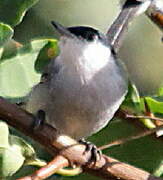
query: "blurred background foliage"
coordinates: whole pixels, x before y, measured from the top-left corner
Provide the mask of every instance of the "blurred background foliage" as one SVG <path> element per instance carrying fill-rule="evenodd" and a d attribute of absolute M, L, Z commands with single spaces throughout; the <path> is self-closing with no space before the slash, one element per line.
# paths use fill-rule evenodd
<path fill-rule="evenodd" d="M 0 31 L 0 39 L 1 43 L 0 52 L 0 95 L 11 100 L 13 102 L 19 102 L 39 80 L 41 69 L 48 60 L 58 54 L 57 41 L 54 39 L 58 37 L 53 28 L 50 22 L 54 20 L 66 26 L 87 25 L 92 26 L 106 33 L 111 23 L 119 12 L 120 8 L 118 0 L 111 1 L 107 0 L 39 0 L 0 0 Z M 150 22 L 150 21 L 145 15 L 141 15 L 132 23 L 127 34 L 123 45 L 120 51 L 119 56 L 125 63 L 129 72 L 130 77 L 136 85 L 141 95 L 146 95 L 155 93 L 163 82 L 162 74 L 163 64 L 163 55 L 161 39 L 162 34 L 158 28 Z M 113 147 L 104 151 L 104 153 L 131 164 L 144 169 L 160 177 L 163 173 L 163 145 L 162 138 L 157 138 L 153 135 L 136 140 L 117 147 Z M 34 151 L 24 140 L 13 137 L 9 134 L 6 126 L 3 123 L 0 127 L 0 156 L 3 161 L 0 161 L 0 177 L 5 172 L 5 176 L 11 175 L 20 168 L 27 156 L 23 152 L 28 149 L 28 156 L 33 157 Z M 142 131 L 141 127 L 137 126 L 133 123 L 120 119 L 115 119 L 103 130 L 88 139 L 99 146 L 120 138 L 129 136 Z M 43 159 L 49 160 L 50 156 L 38 145 L 15 130 L 11 129 L 10 133 L 24 138 L 33 145 L 38 156 Z M 35 168 L 30 166 L 24 166 L 17 173 L 7 179 L 12 180 L 25 175 L 34 171 Z M 79 176 L 68 179 L 87 179 L 91 180 L 98 179 L 93 176 L 90 176 L 83 173 Z M 151 104 L 151 109 L 156 113 L 156 105 L 162 107 L 163 103 L 157 100 L 154 105 L 153 100 L 147 99 Z M 12 162 L 8 162 L 7 154 L 11 155 Z M 54 176 L 48 179 L 65 178 L 58 176 Z M 13 156 L 13 151 L 17 154 L 17 160 Z M 139 99 L 133 103 L 140 105 Z M 13 169 L 16 161 L 18 169 Z M 132 94 L 129 93 L 129 102 L 131 99 Z M 159 113 L 163 113 L 162 108 Z M 13 150 L 16 144 L 17 148 Z M 14 166 L 10 168 L 9 164 Z M 162 92 L 159 96 L 163 96 Z M 129 103 L 127 98 L 126 103 Z M 14 34 L 12 28 L 14 28 Z M 12 40 L 8 40 L 12 37 Z"/>
<path fill-rule="evenodd" d="M 99 5 L 99 0 L 41 0 L 31 9 L 27 13 L 23 21 L 20 25 L 16 27 L 15 32 L 15 37 L 18 41 L 23 42 L 29 41 L 32 38 L 41 37 L 45 37 L 49 36 L 55 38 L 54 30 L 50 23 L 51 19 L 57 21 L 67 26 L 82 25 L 89 25 L 101 30 L 102 32 L 106 32 L 109 26 L 116 16 L 120 9 L 119 0 L 110 1 L 106 0 L 101 0 Z M 131 78 L 136 84 L 136 85 L 142 94 L 148 94 L 154 93 L 157 88 L 163 83 L 163 64 L 162 62 L 163 58 L 161 36 L 162 38 L 162 32 L 154 25 L 150 21 L 145 15 L 141 15 L 141 16 L 134 20 L 125 39 L 124 43 L 121 49 L 119 54 L 120 58 L 124 61 L 128 68 L 129 73 Z"/>

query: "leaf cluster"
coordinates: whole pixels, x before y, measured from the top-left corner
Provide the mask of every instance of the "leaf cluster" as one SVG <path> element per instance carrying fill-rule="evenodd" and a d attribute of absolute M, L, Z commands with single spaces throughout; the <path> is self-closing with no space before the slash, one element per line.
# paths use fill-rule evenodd
<path fill-rule="evenodd" d="M 19 25 L 28 9 L 38 2 L 38 0 L 1 0 L 0 3 L 0 95 L 14 103 L 22 102 L 27 96 L 32 87 L 39 82 L 41 73 L 43 69 L 49 62 L 53 58 L 59 53 L 56 39 L 41 39 L 33 40 L 26 44 L 21 44 L 14 39 L 14 27 Z M 105 153 L 111 155 L 120 160 L 125 161 L 134 165 L 142 168 L 158 176 L 163 175 L 163 144 L 161 138 L 154 138 L 154 136 L 150 136 L 131 142 L 119 147 L 113 147 L 108 150 L 105 150 Z M 22 138 L 9 133 L 8 125 L 0 121 L 0 178 L 9 178 L 25 165 L 32 165 L 41 166 L 45 164 L 45 162 L 36 158 L 36 153 L 32 146 Z M 150 112 L 154 116 L 163 117 L 163 87 L 161 87 L 155 95 L 141 97 L 134 84 L 130 83 L 128 93 L 124 102 L 120 108 L 126 111 L 138 115 L 145 115 Z M 140 131 L 142 129 L 135 126 L 135 122 L 130 122 L 120 119 L 115 118 L 104 130 L 93 136 L 89 139 L 99 145 L 101 145 L 122 137 L 127 137 Z M 147 128 L 153 128 L 158 125 L 156 122 L 149 119 L 141 119 L 138 123 Z M 76 179 L 91 178 L 93 177 L 87 177 L 83 174 Z"/>

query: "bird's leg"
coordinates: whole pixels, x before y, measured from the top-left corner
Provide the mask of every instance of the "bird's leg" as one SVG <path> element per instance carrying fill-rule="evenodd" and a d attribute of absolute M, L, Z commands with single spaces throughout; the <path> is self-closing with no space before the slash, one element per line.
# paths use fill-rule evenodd
<path fill-rule="evenodd" d="M 89 163 L 93 163 L 95 165 L 97 161 L 101 159 L 101 154 L 103 153 L 99 150 L 97 148 L 95 145 L 88 141 L 85 141 L 85 139 L 81 139 L 80 138 L 79 143 L 85 145 L 86 147 L 85 152 L 83 153 L 91 152 L 91 157 L 89 161 Z"/>
<path fill-rule="evenodd" d="M 26 103 L 21 101 L 22 102 L 17 102 L 16 105 L 19 105 L 17 106 L 22 107 L 26 105 Z"/>
<path fill-rule="evenodd" d="M 35 119 L 33 126 L 33 130 L 36 130 L 40 128 L 45 122 L 46 115 L 45 111 L 40 109 L 41 110 L 38 110 L 36 114 Z"/>

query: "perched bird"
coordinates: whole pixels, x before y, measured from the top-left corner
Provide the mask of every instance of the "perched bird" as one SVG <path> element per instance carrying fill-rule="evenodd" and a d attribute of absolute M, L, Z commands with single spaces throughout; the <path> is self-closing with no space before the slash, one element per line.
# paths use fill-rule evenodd
<path fill-rule="evenodd" d="M 45 112 L 46 121 L 57 129 L 59 133 L 67 135 L 79 140 L 80 138 L 87 137 L 97 132 L 107 125 L 107 124 L 112 118 L 124 99 L 128 88 L 128 82 L 127 73 L 122 63 L 114 54 L 106 36 L 95 29 L 91 27 L 80 26 L 78 27 L 65 27 L 56 22 L 52 22 L 53 25 L 60 34 L 60 42 L 59 40 L 60 54 L 50 62 L 42 75 L 40 83 L 34 87 L 30 94 L 26 109 L 32 113 L 36 114 L 36 113 L 41 111 Z"/>

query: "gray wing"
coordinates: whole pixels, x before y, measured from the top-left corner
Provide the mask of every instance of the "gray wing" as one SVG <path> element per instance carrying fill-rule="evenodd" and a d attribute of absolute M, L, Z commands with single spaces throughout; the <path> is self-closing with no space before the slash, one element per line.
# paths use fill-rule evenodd
<path fill-rule="evenodd" d="M 41 79 L 39 83 L 32 88 L 31 92 L 30 92 L 27 100 L 25 109 L 31 113 L 36 114 L 40 109 L 46 111 L 46 110 L 48 107 L 49 100 L 51 99 L 49 89 L 50 84 L 52 79 L 54 80 L 55 76 L 57 75 L 60 70 L 60 66 L 55 63 L 55 59 L 53 59 L 45 69 L 41 77 Z"/>

